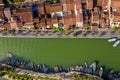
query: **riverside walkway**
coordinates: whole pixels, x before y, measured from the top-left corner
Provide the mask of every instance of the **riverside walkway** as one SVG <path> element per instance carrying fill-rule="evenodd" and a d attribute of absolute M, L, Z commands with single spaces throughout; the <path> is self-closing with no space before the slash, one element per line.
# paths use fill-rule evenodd
<path fill-rule="evenodd" d="M 71 31 L 73 30 L 66 32 L 61 32 L 49 30 L 50 31 L 35 30 L 11 30 L 5 31 L 1 30 L 0 33 L 0 37 L 13 38 L 104 38 L 119 37 L 120 35 L 120 30 L 116 31 L 112 30 L 106 30 L 108 31 L 102 30 L 98 31 L 100 30 L 95 31 L 89 30 L 79 30 Z"/>

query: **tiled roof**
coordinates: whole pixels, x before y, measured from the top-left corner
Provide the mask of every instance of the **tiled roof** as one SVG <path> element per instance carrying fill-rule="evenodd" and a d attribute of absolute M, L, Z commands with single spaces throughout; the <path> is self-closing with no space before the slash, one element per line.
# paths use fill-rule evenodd
<path fill-rule="evenodd" d="M 81 9 L 82 5 L 81 7 L 81 3 L 80 0 L 76 0 L 76 9 Z"/>
<path fill-rule="evenodd" d="M 52 23 L 53 24 L 59 23 L 58 22 L 57 16 L 54 16 L 52 19 L 51 17 Z"/>
<path fill-rule="evenodd" d="M 30 12 L 25 12 L 27 13 L 18 14 L 18 15 L 22 20 L 23 22 L 27 23 L 31 23 L 32 21 L 32 13 Z"/>
<path fill-rule="evenodd" d="M 76 24 L 76 18 L 74 14 L 66 16 L 64 16 L 64 24 L 67 25 L 72 25 Z"/>
<path fill-rule="evenodd" d="M 39 14 L 45 14 L 44 6 L 41 2 L 39 5 L 38 3 L 38 10 Z"/>
<path fill-rule="evenodd" d="M 3 11 L 4 10 L 0 9 L 0 17 L 3 17 Z"/>
<path fill-rule="evenodd" d="M 21 29 L 23 26 L 21 22 L 17 22 L 17 28 Z"/>
<path fill-rule="evenodd" d="M 59 3 L 55 4 L 50 4 L 50 12 L 58 12 L 62 11 L 62 5 Z"/>
<path fill-rule="evenodd" d="M 93 7 L 93 2 L 89 2 L 87 8 L 88 9 L 92 9 Z"/>
<path fill-rule="evenodd" d="M 81 0 L 81 3 L 86 3 L 88 1 L 86 0 Z"/>
<path fill-rule="evenodd" d="M 99 19 L 99 24 L 104 24 L 104 19 Z"/>
<path fill-rule="evenodd" d="M 98 26 L 96 26 L 92 25 L 92 30 L 98 30 Z"/>
<path fill-rule="evenodd" d="M 11 13 L 10 8 L 6 8 L 5 7 L 4 12 L 5 17 L 10 18 L 11 17 Z"/>
<path fill-rule="evenodd" d="M 50 4 L 48 3 L 46 3 L 45 6 L 46 13 L 49 14 L 50 12 Z"/>
<path fill-rule="evenodd" d="M 34 18 L 33 21 L 35 23 L 39 23 L 39 18 Z"/>
<path fill-rule="evenodd" d="M 39 23 L 40 28 L 41 27 L 45 27 L 46 25 L 45 19 L 43 18 L 42 18 Z"/>
<path fill-rule="evenodd" d="M 0 22 L 0 29 L 4 29 L 3 22 Z"/>
<path fill-rule="evenodd" d="M 92 30 L 98 30 L 98 24 L 97 23 L 93 23 L 92 26 Z"/>
<path fill-rule="evenodd" d="M 66 0 L 61 0 L 62 5 L 63 4 L 66 4 Z"/>
<path fill-rule="evenodd" d="M 16 10 L 18 18 L 19 16 L 21 20 L 26 23 L 31 23 L 33 19 L 32 20 L 32 15 L 31 8 L 23 8 L 25 9 L 20 9 Z"/>
<path fill-rule="evenodd" d="M 83 21 L 83 17 L 82 13 L 78 13 L 77 16 L 77 22 L 82 22 Z"/>
<path fill-rule="evenodd" d="M 4 0 L 0 0 L 0 4 L 4 4 L 3 1 Z"/>
<path fill-rule="evenodd" d="M 93 7 L 93 0 L 88 0 L 87 10 L 88 9 L 92 9 Z"/>
<path fill-rule="evenodd" d="M 48 18 L 46 19 L 47 25 L 52 25 L 52 23 L 51 18 Z"/>
<path fill-rule="evenodd" d="M 74 3 L 74 0 L 66 0 L 66 4 L 69 4 Z"/>
<path fill-rule="evenodd" d="M 21 9 L 16 9 L 16 12 L 19 13 L 31 12 L 32 10 L 32 8 L 19 8 Z"/>
<path fill-rule="evenodd" d="M 99 16 L 98 13 L 93 13 L 93 21 L 98 21 L 99 20 Z"/>
<path fill-rule="evenodd" d="M 102 6 L 103 0 L 97 0 L 97 6 Z"/>
<path fill-rule="evenodd" d="M 103 6 L 107 6 L 109 1 L 110 0 L 103 0 Z"/>
<path fill-rule="evenodd" d="M 58 23 L 63 23 L 63 18 L 60 18 L 58 21 Z"/>
<path fill-rule="evenodd" d="M 120 20 L 120 13 L 116 12 L 115 14 L 114 12 L 114 20 L 116 21 Z"/>
<path fill-rule="evenodd" d="M 4 28 L 9 29 L 11 28 L 10 23 L 6 23 L 2 26 L 4 26 Z"/>
<path fill-rule="evenodd" d="M 68 10 L 74 10 L 75 6 L 75 4 L 73 3 L 69 4 L 66 4 L 67 11 Z"/>
<path fill-rule="evenodd" d="M 120 0 L 112 0 L 111 3 L 111 7 L 116 9 L 119 10 L 120 8 Z"/>

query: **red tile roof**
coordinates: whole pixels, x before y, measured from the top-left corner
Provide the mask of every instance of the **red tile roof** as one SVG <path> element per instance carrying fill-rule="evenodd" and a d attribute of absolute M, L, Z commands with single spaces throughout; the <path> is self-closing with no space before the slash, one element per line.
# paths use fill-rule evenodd
<path fill-rule="evenodd" d="M 76 5 L 76 9 L 81 9 L 82 5 L 81 7 L 81 3 L 80 0 L 77 0 L 75 1 Z"/>
<path fill-rule="evenodd" d="M 26 8 L 22 9 L 17 9 L 16 11 L 18 18 L 19 16 L 21 20 L 26 23 L 31 23 L 33 19 L 32 20 L 32 15 L 31 8 Z"/>
<path fill-rule="evenodd" d="M 73 3 L 69 4 L 66 4 L 67 11 L 68 9 L 70 11 L 75 9 L 75 4 Z"/>
<path fill-rule="evenodd" d="M 4 28 L 9 29 L 11 28 L 10 23 L 6 23 L 2 26 L 4 26 Z"/>
<path fill-rule="evenodd" d="M 103 0 L 103 6 L 107 6 L 109 1 L 110 0 Z"/>
<path fill-rule="evenodd" d="M 104 24 L 104 19 L 99 19 L 99 24 Z"/>
<path fill-rule="evenodd" d="M 120 8 L 120 0 L 112 0 L 111 3 L 111 7 L 116 9 L 119 10 Z"/>
<path fill-rule="evenodd" d="M 0 4 L 4 4 L 3 1 L 4 0 L 0 0 Z"/>
<path fill-rule="evenodd" d="M 11 17 L 11 13 L 10 8 L 5 8 L 4 11 L 5 18 L 6 17 L 10 19 Z"/>
<path fill-rule="evenodd" d="M 66 0 L 66 4 L 69 4 L 74 3 L 74 0 Z"/>
<path fill-rule="evenodd" d="M 46 22 L 44 18 L 42 18 L 39 23 L 39 27 L 45 27 L 46 26 Z"/>
<path fill-rule="evenodd" d="M 64 25 L 75 25 L 76 23 L 76 18 L 74 14 L 70 14 L 72 15 L 64 16 Z"/>
<path fill-rule="evenodd" d="M 58 20 L 56 15 L 55 17 L 51 18 L 52 22 L 52 24 L 54 24 L 58 23 Z"/>
<path fill-rule="evenodd" d="M 82 13 L 78 13 L 77 16 L 77 22 L 82 22 L 83 21 L 83 17 Z"/>
<path fill-rule="evenodd" d="M 3 11 L 4 10 L 0 9 L 0 17 L 1 17 L 5 16 L 3 15 Z"/>
<path fill-rule="evenodd" d="M 38 4 L 38 10 L 39 14 L 45 14 L 44 6 L 43 3 L 39 3 L 41 4 Z"/>
<path fill-rule="evenodd" d="M 120 13 L 116 12 L 115 14 L 114 12 L 114 19 L 112 19 L 116 21 L 120 20 Z"/>
<path fill-rule="evenodd" d="M 102 6 L 103 0 L 97 0 L 97 6 Z"/>
<path fill-rule="evenodd" d="M 66 4 L 66 0 L 61 0 L 62 5 L 63 4 Z"/>
<path fill-rule="evenodd" d="M 51 4 L 50 6 L 50 10 L 51 14 L 53 12 L 58 12 L 62 11 L 62 5 L 59 3 L 55 4 Z"/>
<path fill-rule="evenodd" d="M 50 5 L 51 4 L 47 3 L 46 2 L 45 7 L 46 14 L 49 14 L 50 12 Z"/>
<path fill-rule="evenodd" d="M 98 13 L 93 13 L 93 21 L 98 21 L 99 19 Z"/>

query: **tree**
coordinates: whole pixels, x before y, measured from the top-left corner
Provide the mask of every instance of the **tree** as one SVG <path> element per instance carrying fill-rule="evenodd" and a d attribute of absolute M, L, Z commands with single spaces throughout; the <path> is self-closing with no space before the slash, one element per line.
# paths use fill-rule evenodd
<path fill-rule="evenodd" d="M 21 0 L 7 0 L 9 4 L 17 3 L 21 2 Z"/>
<path fill-rule="evenodd" d="M 75 33 L 74 32 L 73 37 L 77 37 L 77 34 Z"/>
<path fill-rule="evenodd" d="M 54 5 L 56 2 L 57 4 L 57 0 L 53 0 Z"/>

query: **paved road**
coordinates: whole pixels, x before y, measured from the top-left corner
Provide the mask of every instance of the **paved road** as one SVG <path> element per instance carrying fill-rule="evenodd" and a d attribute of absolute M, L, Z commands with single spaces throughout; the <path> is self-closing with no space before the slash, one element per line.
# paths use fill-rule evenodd
<path fill-rule="evenodd" d="M 37 31 L 33 30 L 34 31 L 30 30 L 15 30 L 17 31 L 12 30 L 6 31 L 7 35 L 5 36 L 2 35 L 2 31 L 3 32 L 1 29 L 0 33 L 0 37 L 15 38 L 109 38 L 113 37 L 118 36 L 119 33 L 120 35 L 120 30 L 115 32 L 116 31 L 111 30 L 105 31 L 106 30 L 102 31 L 89 31 L 91 30 L 87 31 L 89 30 L 83 30 L 85 31 L 82 30 L 70 31 L 66 33 L 55 31 L 45 31 L 35 30 Z M 14 36 L 12 35 L 13 31 L 16 35 Z M 73 36 L 73 34 L 75 34 L 78 36 Z"/>

